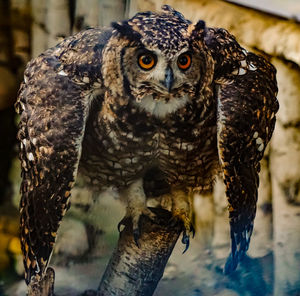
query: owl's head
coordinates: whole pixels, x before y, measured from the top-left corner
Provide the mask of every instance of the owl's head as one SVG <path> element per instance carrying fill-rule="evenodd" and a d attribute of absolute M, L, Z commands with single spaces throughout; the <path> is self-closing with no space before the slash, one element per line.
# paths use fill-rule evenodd
<path fill-rule="evenodd" d="M 205 23 L 201 21 L 194 25 L 180 13 L 168 6 L 163 6 L 161 13 L 149 12 L 139 13 L 127 21 L 112 24 L 114 29 L 112 37 L 104 52 L 104 73 L 107 87 L 120 96 L 125 96 L 140 108 L 159 117 L 164 117 L 182 107 L 196 96 L 207 79 L 207 52 L 204 43 Z M 124 87 L 120 91 L 120 82 Z"/>

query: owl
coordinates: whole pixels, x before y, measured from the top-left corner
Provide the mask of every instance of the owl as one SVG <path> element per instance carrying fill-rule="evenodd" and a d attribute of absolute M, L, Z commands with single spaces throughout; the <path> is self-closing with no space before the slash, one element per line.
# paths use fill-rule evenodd
<path fill-rule="evenodd" d="M 78 174 L 82 174 L 90 187 L 98 192 L 112 186 L 123 196 L 127 197 L 126 219 L 131 219 L 135 239 L 138 245 L 140 216 L 145 215 L 155 221 L 156 217 L 147 207 L 147 200 L 150 195 L 169 195 L 172 200 L 172 216 L 183 224 L 183 241 L 188 247 L 190 235 L 193 231 L 191 220 L 191 203 L 193 192 L 205 193 L 211 191 L 216 175 L 221 174 L 224 179 L 230 219 L 231 252 L 225 265 L 225 274 L 233 271 L 248 249 L 255 216 L 259 181 L 260 161 L 273 132 L 278 104 L 277 99 L 276 70 L 268 61 L 240 46 L 234 37 L 224 29 L 206 27 L 204 20 L 193 24 L 180 13 L 168 6 L 163 6 L 161 12 L 148 12 L 138 13 L 129 20 L 112 24 L 110 28 L 89 29 L 67 38 L 56 46 L 47 50 L 27 65 L 16 105 L 20 118 L 18 134 L 22 175 L 20 210 L 21 242 L 24 261 L 26 283 L 30 284 L 31 277 L 42 278 L 48 265 L 62 218 L 70 206 L 71 190 Z"/>

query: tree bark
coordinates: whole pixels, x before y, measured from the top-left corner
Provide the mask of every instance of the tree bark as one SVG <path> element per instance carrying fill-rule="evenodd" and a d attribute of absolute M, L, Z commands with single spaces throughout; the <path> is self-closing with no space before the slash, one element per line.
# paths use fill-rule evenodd
<path fill-rule="evenodd" d="M 139 247 L 134 242 L 132 227 L 131 221 L 126 222 L 125 228 L 121 231 L 118 244 L 109 262 L 97 291 L 90 290 L 85 291 L 83 295 L 88 296 L 94 295 L 101 296 L 149 296 L 153 295 L 158 283 L 162 277 L 165 267 L 182 230 L 182 226 L 180 222 L 174 226 L 169 223 L 172 216 L 170 212 L 159 208 L 150 208 L 158 217 L 159 225 L 143 215 L 140 220 L 140 227 L 141 235 L 138 241 Z M 34 278 L 28 287 L 28 296 L 54 296 L 54 271 L 51 267 L 47 269 L 45 277 L 39 281 Z"/>
<path fill-rule="evenodd" d="M 28 287 L 28 292 L 27 296 L 54 296 L 54 287 L 55 273 L 54 271 L 50 266 L 47 270 L 46 274 L 43 279 L 39 281 L 34 278 L 32 280 Z"/>
<path fill-rule="evenodd" d="M 107 296 L 115 295 L 120 296 L 126 295 L 137 296 L 148 296 L 153 294 L 156 287 L 163 274 L 166 265 L 183 227 L 178 224 L 172 227 L 168 223 L 171 217 L 170 212 L 161 209 L 153 208 L 151 210 L 156 214 L 161 223 L 158 225 L 146 217 L 142 216 L 140 221 L 141 229 L 141 236 L 139 240 L 140 247 L 137 247 L 134 241 L 131 223 L 128 223 L 120 234 L 118 245 L 113 254 L 104 274 L 96 295 Z"/>

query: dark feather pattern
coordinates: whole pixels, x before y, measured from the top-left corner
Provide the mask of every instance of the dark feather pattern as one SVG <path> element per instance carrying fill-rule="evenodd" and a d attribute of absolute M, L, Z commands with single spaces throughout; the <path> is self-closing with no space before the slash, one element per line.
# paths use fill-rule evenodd
<path fill-rule="evenodd" d="M 275 76 L 276 74 L 275 68 L 262 58 L 250 53 L 248 53 L 245 59 L 245 70 L 238 69 L 242 75 L 235 76 L 233 80 L 217 83 L 218 95 L 218 130 L 218 147 L 224 176 L 224 180 L 226 187 L 226 193 L 229 203 L 229 214 L 231 230 L 232 251 L 226 263 L 224 272 L 229 273 L 236 269 L 238 263 L 243 257 L 249 247 L 250 238 L 253 230 L 253 225 L 256 211 L 257 195 L 257 191 L 259 184 L 259 179 L 258 174 L 260 170 L 260 166 L 259 162 L 263 156 L 265 148 L 271 137 L 275 123 L 275 114 L 278 110 L 278 103 L 276 98 L 277 88 Z M 224 78 L 230 79 L 228 76 Z"/>
<path fill-rule="evenodd" d="M 129 39 L 130 41 L 135 42 L 140 42 L 140 41 L 142 38 L 141 34 L 140 34 L 133 29 L 132 26 L 129 25 L 127 21 L 123 21 L 122 23 L 114 22 L 110 25 L 115 29 L 123 36 Z"/>
<path fill-rule="evenodd" d="M 188 232 L 192 232 L 189 193 L 211 191 L 216 174 L 223 173 L 228 201 L 231 231 L 231 253 L 225 266 L 225 274 L 234 271 L 248 249 L 255 216 L 259 179 L 260 161 L 274 130 L 276 113 L 278 109 L 276 75 L 274 67 L 263 58 L 244 50 L 232 35 L 223 29 L 205 27 L 205 21 L 200 21 L 194 25 L 171 7 L 164 5 L 162 13 L 149 12 L 139 13 L 129 20 L 121 23 L 114 23 L 108 30 L 90 29 L 70 37 L 30 62 L 27 67 L 16 107 L 20 115 L 20 121 L 18 137 L 21 146 L 20 157 L 22 168 L 21 203 L 21 239 L 27 285 L 33 277 L 42 278 L 51 256 L 59 225 L 70 204 L 71 190 L 79 170 L 91 188 L 100 191 L 110 186 L 116 187 L 120 192 L 139 193 L 128 208 L 133 210 L 127 216 L 138 222 L 139 215 L 147 213 L 145 197 L 169 194 L 173 197 L 172 213 L 175 218 L 182 220 L 185 229 L 182 242 L 189 246 Z M 141 50 L 157 55 L 157 65 L 163 65 L 145 72 L 137 65 Z M 187 53 L 191 58 L 191 65 L 185 69 L 179 68 L 178 56 Z M 166 90 L 163 82 L 166 70 L 171 71 L 172 88 Z M 182 62 L 189 61 L 186 55 Z"/>
<path fill-rule="evenodd" d="M 87 83 L 78 84 L 79 80 L 86 81 L 83 71 L 78 72 L 79 64 L 68 65 L 68 51 L 63 55 L 63 49 L 67 46 L 85 51 L 93 46 L 92 42 L 82 44 L 74 43 L 74 36 L 64 41 L 64 46 L 51 49 L 30 62 L 25 73 L 25 80 L 21 87 L 16 105 L 20 118 L 18 138 L 21 145 L 20 158 L 22 166 L 22 177 L 20 210 L 21 214 L 21 241 L 27 284 L 33 276 L 41 277 L 47 266 L 52 252 L 59 224 L 70 205 L 70 191 L 75 181 L 81 146 L 90 98 L 85 94 Z M 95 81 L 101 78 L 96 76 L 92 65 L 88 63 L 84 64 L 85 60 L 84 54 L 79 54 L 80 68 L 94 76 L 89 81 Z M 77 36 L 83 40 L 92 38 L 97 40 L 97 44 L 101 45 L 99 37 L 107 35 L 106 31 L 103 35 L 98 31 L 89 30 Z M 95 64 L 99 63 L 99 57 L 96 52 L 93 57 Z M 76 82 L 69 79 L 70 74 Z M 73 75 L 73 70 L 77 75 Z M 73 66 L 77 67 L 76 71 Z"/>

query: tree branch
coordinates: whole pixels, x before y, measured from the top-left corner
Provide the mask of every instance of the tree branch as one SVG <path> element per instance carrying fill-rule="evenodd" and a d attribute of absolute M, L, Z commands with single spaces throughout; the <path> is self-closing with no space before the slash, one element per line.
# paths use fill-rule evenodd
<path fill-rule="evenodd" d="M 148 296 L 153 294 L 156 287 L 163 274 L 167 262 L 177 241 L 182 229 L 180 224 L 171 227 L 169 221 L 171 217 L 171 213 L 162 209 L 150 208 L 157 216 L 161 223 L 158 225 L 146 217 L 142 216 L 140 221 L 141 231 L 141 236 L 139 240 L 140 247 L 137 247 L 134 241 L 131 222 L 128 223 L 120 234 L 120 236 L 117 247 L 114 252 L 107 267 L 97 292 L 97 295 L 106 296 L 110 296 L 115 295 Z"/>
<path fill-rule="evenodd" d="M 28 296 L 54 296 L 54 286 L 55 274 L 54 270 L 50 267 L 48 267 L 45 275 L 42 280 L 39 280 L 34 277 L 32 279 L 28 287 Z"/>
<path fill-rule="evenodd" d="M 118 244 L 109 262 L 97 291 L 88 290 L 82 295 L 119 296 L 151 296 L 154 292 L 160 279 L 162 278 L 165 267 L 182 230 L 181 222 L 171 226 L 169 222 L 172 216 L 170 212 L 159 208 L 150 208 L 158 217 L 159 225 L 143 215 L 140 220 L 140 227 L 141 235 L 139 241 L 139 247 L 135 244 L 133 236 L 132 225 L 131 221 L 127 221 L 124 229 L 120 234 Z M 42 280 L 33 279 L 28 287 L 28 296 L 52 296 L 54 289 L 54 270 L 48 267 L 46 274 Z"/>

